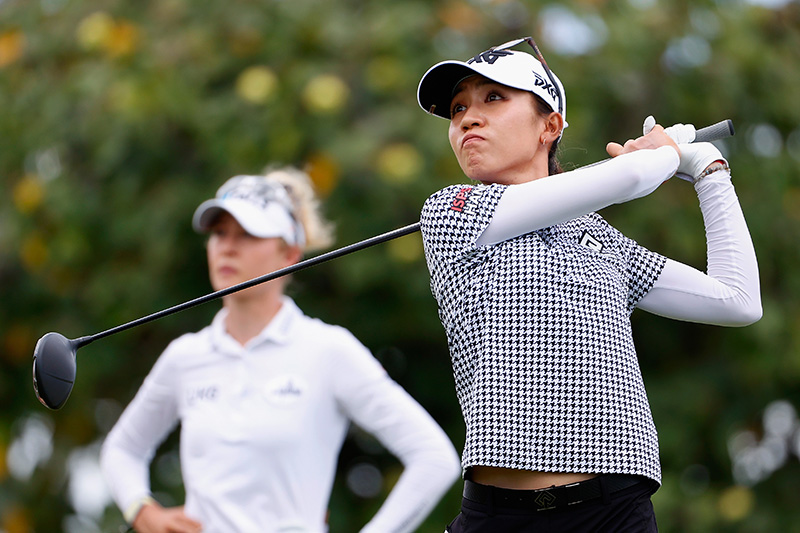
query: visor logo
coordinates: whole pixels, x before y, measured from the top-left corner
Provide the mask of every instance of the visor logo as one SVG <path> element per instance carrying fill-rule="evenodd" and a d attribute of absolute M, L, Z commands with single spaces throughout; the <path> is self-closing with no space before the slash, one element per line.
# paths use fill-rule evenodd
<path fill-rule="evenodd" d="M 247 201 L 262 209 L 264 209 L 269 203 L 274 202 L 278 203 L 286 208 L 288 206 L 275 190 L 268 187 L 266 187 L 259 190 L 254 188 L 238 188 L 225 194 L 221 199 L 238 199 Z"/>
<path fill-rule="evenodd" d="M 294 206 L 287 190 L 284 186 L 278 183 L 265 181 L 262 177 L 254 176 L 239 176 L 238 179 L 233 178 L 220 189 L 217 194 L 217 198 L 222 199 L 240 199 L 249 202 L 262 209 L 272 202 L 277 203 L 281 206 L 294 217 Z"/>
<path fill-rule="evenodd" d="M 557 97 L 557 92 L 553 84 L 534 71 L 532 71 L 536 80 L 535 85 L 537 87 L 541 87 L 545 91 L 555 100 Z"/>
<path fill-rule="evenodd" d="M 488 50 L 484 52 L 475 56 L 466 62 L 468 64 L 485 62 L 489 64 L 494 64 L 495 61 L 501 57 L 508 56 L 513 53 L 509 51 L 504 51 Z"/>

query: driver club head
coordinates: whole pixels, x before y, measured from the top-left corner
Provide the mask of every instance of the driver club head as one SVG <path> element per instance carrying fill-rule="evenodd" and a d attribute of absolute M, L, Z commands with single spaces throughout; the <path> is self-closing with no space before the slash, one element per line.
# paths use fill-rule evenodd
<path fill-rule="evenodd" d="M 40 402 L 48 408 L 55 410 L 60 409 L 67 400 L 72 390 L 76 374 L 76 359 L 77 341 L 71 340 L 56 332 L 49 332 L 39 339 L 35 347 L 33 359 L 33 384 L 34 390 Z"/>

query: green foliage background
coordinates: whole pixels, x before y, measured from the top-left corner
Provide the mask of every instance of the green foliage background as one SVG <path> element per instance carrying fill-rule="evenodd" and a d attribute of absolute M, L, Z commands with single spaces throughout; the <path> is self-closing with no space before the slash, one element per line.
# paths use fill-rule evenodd
<path fill-rule="evenodd" d="M 70 467 L 78 452 L 94 450 L 170 339 L 205 326 L 219 305 L 208 304 L 108 338 L 79 350 L 77 383 L 67 406 L 54 413 L 38 404 L 31 388 L 30 360 L 36 340 L 50 330 L 72 337 L 95 333 L 209 292 L 202 238 L 191 232 L 190 215 L 227 178 L 238 173 L 257 173 L 270 163 L 291 163 L 309 169 L 338 228 L 337 247 L 417 221 L 423 199 L 442 186 L 464 180 L 446 141 L 447 122 L 426 116 L 415 104 L 416 85 L 426 69 L 441 59 L 464 58 L 517 36 L 532 35 L 566 86 L 569 124 L 560 155 L 569 168 L 605 158 L 604 144 L 636 136 L 647 113 L 666 125 L 681 121 L 704 125 L 731 117 L 738 134 L 720 145 L 729 159 L 760 262 L 765 315 L 758 324 L 733 330 L 676 322 L 638 312 L 633 317 L 641 361 L 661 441 L 665 484 L 654 499 L 662 532 L 799 530 L 800 428 L 792 407 L 800 406 L 800 275 L 800 169 L 800 5 L 795 1 L 751 3 L 733 0 L 571 0 L 557 3 L 526 0 L 376 0 L 152 1 L 0 0 L 0 336 L 0 530 L 8 533 L 66 531 L 119 531 L 122 516 L 112 504 L 94 516 L 78 515 L 70 495 Z M 430 292 L 419 236 L 413 235 L 296 274 L 292 294 L 307 313 L 350 328 L 375 354 L 394 377 L 434 415 L 460 449 L 464 430 L 455 396 L 444 337 Z M 649 248 L 702 269 L 705 265 L 704 234 L 695 195 L 687 183 L 673 179 L 649 197 L 603 211 L 613 224 Z M 356 531 L 377 509 L 400 470 L 395 460 L 355 429 L 344 447 L 331 505 L 331 532 Z M 181 502 L 173 436 L 161 449 L 153 467 L 154 484 L 163 503 Z M 352 466 L 366 461 L 384 471 L 383 488 L 375 498 L 360 498 L 347 488 L 346 475 Z M 419 530 L 439 533 L 459 509 L 458 483 Z M 52 451 L 21 443 L 31 420 L 52 433 Z M 748 476 L 736 475 L 736 451 L 765 449 Z M 776 433 L 763 414 L 775 402 L 789 410 L 788 427 Z M 12 463 L 23 449 L 36 467 L 21 475 Z M 563 46 L 583 43 L 576 27 L 599 39 L 577 52 Z"/>

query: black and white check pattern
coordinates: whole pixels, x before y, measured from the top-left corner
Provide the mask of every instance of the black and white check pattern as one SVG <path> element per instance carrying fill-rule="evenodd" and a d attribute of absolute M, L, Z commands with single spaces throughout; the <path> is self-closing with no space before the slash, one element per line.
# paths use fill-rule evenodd
<path fill-rule="evenodd" d="M 479 249 L 474 243 L 489 223 L 505 187 L 499 185 L 451 186 L 431 195 L 422 210 L 421 223 L 425 253 L 431 275 L 431 287 L 449 343 L 458 397 L 466 424 L 466 440 L 462 460 L 463 467 L 481 465 L 554 472 L 616 473 L 643 475 L 660 482 L 660 467 L 657 438 L 632 338 L 630 316 L 637 302 L 649 291 L 665 264 L 665 258 L 636 244 L 595 213 Z"/>

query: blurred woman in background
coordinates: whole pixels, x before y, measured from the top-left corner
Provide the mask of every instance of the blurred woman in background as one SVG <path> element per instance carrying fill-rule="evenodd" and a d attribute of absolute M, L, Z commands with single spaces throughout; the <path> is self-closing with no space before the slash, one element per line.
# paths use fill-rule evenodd
<path fill-rule="evenodd" d="M 404 471 L 383 506 L 361 532 L 413 532 L 459 475 L 458 457 L 449 439 L 428 413 L 391 379 L 367 349 L 347 330 L 306 316 L 285 292 L 289 278 L 283 277 L 228 295 L 212 323 L 201 331 L 181 336 L 167 347 L 104 442 L 101 464 L 114 498 L 129 523 L 140 533 L 171 532 L 327 532 L 326 515 L 339 453 L 351 421 L 371 433 L 404 464 Z M 282 168 L 260 176 L 235 176 L 225 183 L 214 198 L 199 205 L 192 222 L 198 232 L 208 233 L 207 254 L 210 281 L 216 291 L 299 262 L 304 252 L 330 246 L 331 226 L 323 220 L 309 178 L 297 169 Z M 158 446 L 180 422 L 180 458 L 186 494 L 185 506 L 164 509 L 150 494 L 149 465 Z"/>

